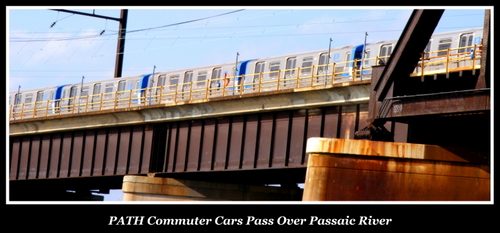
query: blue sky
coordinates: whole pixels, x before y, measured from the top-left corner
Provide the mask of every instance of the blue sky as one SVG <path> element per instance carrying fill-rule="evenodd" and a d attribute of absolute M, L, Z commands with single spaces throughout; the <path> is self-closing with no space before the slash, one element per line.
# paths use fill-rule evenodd
<path fill-rule="evenodd" d="M 151 73 L 155 65 L 157 72 L 230 62 L 234 62 L 239 52 L 238 60 L 243 60 L 302 52 L 328 48 L 330 38 L 332 38 L 332 48 L 363 43 L 365 31 L 368 33 L 367 43 L 398 38 L 414 8 L 407 7 L 254 7 L 129 7 L 128 22 L 123 72 L 122 77 Z M 115 62 L 118 23 L 114 21 L 55 11 L 38 7 L 7 7 L 7 57 L 8 91 L 16 91 L 20 85 L 23 90 L 63 84 L 80 83 L 83 75 L 89 81 L 113 78 Z M 483 26 L 484 7 L 448 7 L 435 32 L 450 31 Z M 53 7 L 119 18 L 121 7 L 61 7 Z M 169 27 L 163 26 L 207 17 L 211 18 Z M 213 16 L 233 11 L 237 12 L 217 17 Z"/>

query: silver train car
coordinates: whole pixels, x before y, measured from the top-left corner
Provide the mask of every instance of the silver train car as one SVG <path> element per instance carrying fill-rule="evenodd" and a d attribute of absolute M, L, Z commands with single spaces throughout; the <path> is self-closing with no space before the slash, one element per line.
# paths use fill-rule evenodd
<path fill-rule="evenodd" d="M 9 93 L 9 103 L 11 113 L 37 111 L 37 109 L 46 109 L 45 115 L 55 114 L 61 111 L 68 110 L 73 106 L 85 106 L 85 111 L 100 110 L 116 106 L 120 100 L 128 100 L 124 104 L 130 107 L 147 104 L 153 104 L 202 99 L 254 92 L 263 92 L 272 90 L 320 85 L 333 82 L 353 81 L 353 70 L 357 71 L 357 79 L 369 79 L 371 67 L 386 63 L 398 40 L 388 40 L 373 43 L 347 46 L 323 50 L 306 52 L 281 56 L 254 59 L 236 62 L 134 76 L 73 84 L 67 84 L 51 87 L 14 91 Z M 431 38 L 424 52 L 437 51 L 436 57 L 448 54 L 446 49 L 470 46 L 480 44 L 482 40 L 482 28 L 470 29 L 434 34 Z M 471 48 L 459 50 L 458 53 L 469 53 Z"/>

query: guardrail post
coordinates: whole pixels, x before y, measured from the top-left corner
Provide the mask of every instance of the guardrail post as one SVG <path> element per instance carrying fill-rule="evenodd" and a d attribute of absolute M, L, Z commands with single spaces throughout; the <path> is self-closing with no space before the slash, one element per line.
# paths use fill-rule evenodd
<path fill-rule="evenodd" d="M 335 71 L 336 63 L 334 63 L 336 62 L 332 63 L 332 71 L 331 80 L 332 78 L 331 82 L 332 86 L 334 83 L 335 73 L 336 69 Z"/>
<path fill-rule="evenodd" d="M 281 74 L 281 70 L 278 70 L 278 75 L 277 86 L 277 90 L 280 90 L 280 86 Z"/>

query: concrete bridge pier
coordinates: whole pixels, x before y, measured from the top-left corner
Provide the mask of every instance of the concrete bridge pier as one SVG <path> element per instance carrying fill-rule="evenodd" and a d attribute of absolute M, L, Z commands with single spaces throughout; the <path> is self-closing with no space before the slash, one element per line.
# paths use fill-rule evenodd
<path fill-rule="evenodd" d="M 289 188 L 265 186 L 238 184 L 223 183 L 202 181 L 187 180 L 161 177 L 143 176 L 128 175 L 124 177 L 122 189 L 124 196 L 124 201 L 300 201 L 302 197 L 302 190 L 298 188 Z"/>
<path fill-rule="evenodd" d="M 464 148 L 443 147 L 434 145 L 344 139 L 326 138 L 310 138 L 307 142 L 306 150 L 309 154 L 306 177 L 304 188 L 303 201 L 490 201 L 490 167 L 487 154 L 474 149 Z"/>

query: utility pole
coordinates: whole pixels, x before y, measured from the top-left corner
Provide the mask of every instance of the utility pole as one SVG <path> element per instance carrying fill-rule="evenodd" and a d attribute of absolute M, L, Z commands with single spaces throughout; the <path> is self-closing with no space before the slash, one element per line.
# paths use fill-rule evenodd
<path fill-rule="evenodd" d="M 117 51 L 115 65 L 115 73 L 114 77 L 117 78 L 121 77 L 122 73 L 123 65 L 123 60 L 125 44 L 126 29 L 127 23 L 128 10 L 126 9 L 122 9 L 121 11 L 119 23 L 119 30 L 117 46 Z"/>
<path fill-rule="evenodd" d="M 87 13 L 68 10 L 60 9 L 53 9 L 51 10 L 69 13 L 82 15 L 99 18 L 107 19 L 117 21 L 119 22 L 119 29 L 117 47 L 116 57 L 115 64 L 115 70 L 114 77 L 117 78 L 121 77 L 122 73 L 123 65 L 123 58 L 124 54 L 125 42 L 126 29 L 127 23 L 128 9 L 122 9 L 121 11 L 120 18 L 108 17 L 109 16 L 96 15 L 95 12 L 91 14 Z"/>

